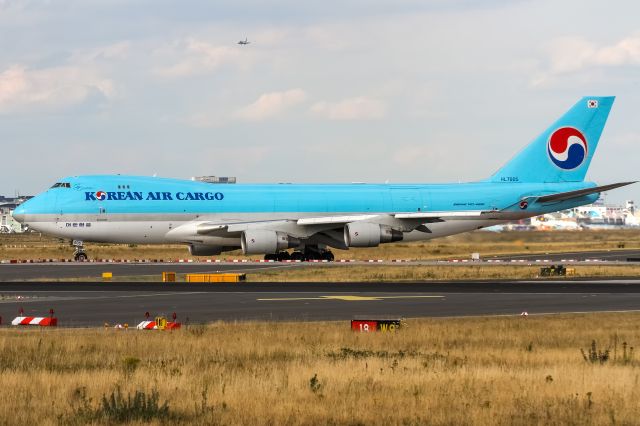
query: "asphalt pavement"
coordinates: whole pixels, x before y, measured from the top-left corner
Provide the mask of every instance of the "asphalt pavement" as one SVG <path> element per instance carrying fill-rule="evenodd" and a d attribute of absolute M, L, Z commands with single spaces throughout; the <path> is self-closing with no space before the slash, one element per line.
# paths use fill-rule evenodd
<path fill-rule="evenodd" d="M 99 278 L 103 272 L 110 272 L 116 277 L 154 276 L 159 281 L 163 271 L 182 273 L 205 273 L 228 272 L 247 273 L 262 269 L 269 269 L 318 266 L 318 263 L 280 263 L 234 262 L 154 263 L 143 262 L 137 263 L 88 263 L 36 263 L 0 264 L 0 282 L 11 281 L 53 280 Z M 572 264 L 597 262 L 622 263 L 628 264 L 638 262 L 640 265 L 640 250 L 610 250 L 608 251 L 569 252 L 550 254 L 520 254 L 486 257 L 482 264 L 494 266 L 512 262 L 537 264 L 542 262 Z M 326 266 L 338 267 L 350 265 L 382 266 L 387 265 L 401 266 L 422 265 L 468 265 L 464 262 L 444 262 L 440 259 L 431 261 L 397 262 L 390 261 L 380 262 L 363 261 L 344 263 L 336 262 L 320 264 Z"/>
<path fill-rule="evenodd" d="M 640 310 L 640 280 L 587 280 L 571 282 L 560 280 L 542 281 L 404 283 L 249 283 L 227 284 L 145 283 L 0 283 L 0 313 L 5 325 L 22 310 L 27 316 L 46 316 L 52 308 L 61 326 L 72 327 L 122 323 L 134 325 L 143 320 L 146 312 L 152 317 L 164 315 L 170 318 L 175 311 L 179 321 L 191 323 L 205 323 L 218 320 L 235 321 L 258 320 L 282 321 L 347 320 L 355 318 L 400 318 L 496 315 L 544 314 L 570 312 L 633 311 Z"/>

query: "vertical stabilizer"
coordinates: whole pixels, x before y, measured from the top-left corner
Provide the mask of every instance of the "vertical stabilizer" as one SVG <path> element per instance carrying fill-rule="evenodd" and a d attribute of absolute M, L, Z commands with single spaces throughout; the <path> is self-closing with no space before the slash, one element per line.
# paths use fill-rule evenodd
<path fill-rule="evenodd" d="M 597 146 L 615 97 L 584 97 L 559 119 L 492 176 L 488 181 L 497 182 L 576 182 L 583 181 Z"/>

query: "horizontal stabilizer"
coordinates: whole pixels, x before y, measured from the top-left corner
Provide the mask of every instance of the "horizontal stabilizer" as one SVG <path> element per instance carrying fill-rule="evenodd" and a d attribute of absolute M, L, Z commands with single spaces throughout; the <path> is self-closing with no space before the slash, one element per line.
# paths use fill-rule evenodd
<path fill-rule="evenodd" d="M 614 189 L 636 183 L 636 181 L 629 182 L 625 182 L 617 183 L 578 190 L 548 195 L 537 197 L 535 201 L 540 203 L 544 203 L 562 201 L 602 192 Z"/>

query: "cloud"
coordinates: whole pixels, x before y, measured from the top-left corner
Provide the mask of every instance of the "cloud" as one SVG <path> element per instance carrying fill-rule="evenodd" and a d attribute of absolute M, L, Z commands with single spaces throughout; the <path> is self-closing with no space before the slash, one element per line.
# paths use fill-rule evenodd
<path fill-rule="evenodd" d="M 336 102 L 319 102 L 314 104 L 311 108 L 311 112 L 316 115 L 332 120 L 370 120 L 383 118 L 386 114 L 387 110 L 385 103 L 379 100 L 366 97 L 355 97 Z"/>
<path fill-rule="evenodd" d="M 592 71 L 594 67 L 607 67 L 640 66 L 640 33 L 625 37 L 610 45 L 599 45 L 581 37 L 564 37 L 553 40 L 548 51 L 548 69 L 539 74 L 534 81 L 534 85 L 547 83 L 559 76 L 578 73 L 588 71 Z"/>
<path fill-rule="evenodd" d="M 236 46 L 219 46 L 194 38 L 189 38 L 185 40 L 177 42 L 170 49 L 160 49 L 157 53 L 160 55 L 164 55 L 172 57 L 178 56 L 179 58 L 170 65 L 159 67 L 155 69 L 155 74 L 164 77 L 173 78 L 177 78 L 208 73 L 219 68 L 224 65 L 228 64 L 241 65 L 248 63 L 247 57 L 248 55 Z"/>
<path fill-rule="evenodd" d="M 260 121 L 280 115 L 292 107 L 304 101 L 307 97 L 306 93 L 301 89 L 297 88 L 281 92 L 274 92 L 262 94 L 256 101 L 247 106 L 235 112 L 235 117 L 247 121 Z"/>
<path fill-rule="evenodd" d="M 108 99 L 115 96 L 114 84 L 111 80 L 101 77 L 94 71 L 76 66 L 64 66 L 41 69 L 30 69 L 23 65 L 13 65 L 0 73 L 0 114 L 4 114 L 22 110 L 33 107 L 48 109 L 53 109 L 81 103 L 97 94 Z"/>
<path fill-rule="evenodd" d="M 126 59 L 129 55 L 132 49 L 132 43 L 129 41 L 122 41 L 114 43 L 108 45 L 81 51 L 73 56 L 79 61 L 88 61 L 107 60 L 109 61 Z"/>
<path fill-rule="evenodd" d="M 597 50 L 594 56 L 595 62 L 601 65 L 605 65 L 614 66 L 627 64 L 640 65 L 640 34 L 638 34 L 633 36 L 627 37 L 621 40 L 613 46 L 606 46 Z"/>

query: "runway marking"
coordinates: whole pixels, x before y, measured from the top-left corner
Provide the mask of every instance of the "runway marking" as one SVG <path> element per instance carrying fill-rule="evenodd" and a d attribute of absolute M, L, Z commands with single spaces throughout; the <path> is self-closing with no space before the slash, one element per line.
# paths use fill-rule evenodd
<path fill-rule="evenodd" d="M 377 301 L 387 299 L 399 299 L 422 298 L 443 298 L 446 296 L 436 295 L 420 295 L 398 296 L 367 296 L 345 295 L 339 295 L 335 296 L 323 296 L 315 297 L 293 298 L 261 298 L 256 301 L 291 301 L 314 300 L 331 300 L 354 301 Z"/>

